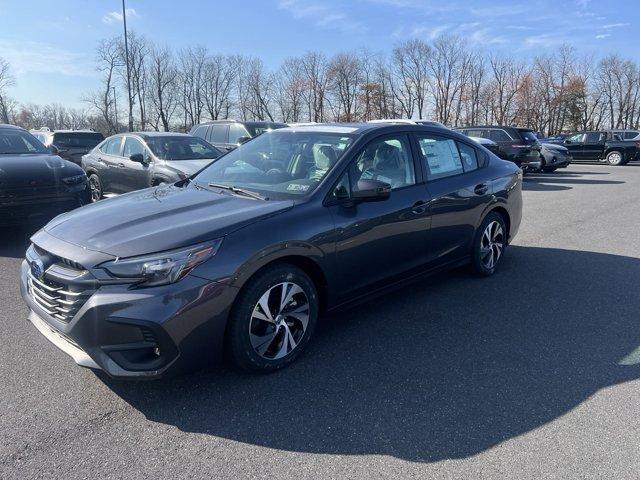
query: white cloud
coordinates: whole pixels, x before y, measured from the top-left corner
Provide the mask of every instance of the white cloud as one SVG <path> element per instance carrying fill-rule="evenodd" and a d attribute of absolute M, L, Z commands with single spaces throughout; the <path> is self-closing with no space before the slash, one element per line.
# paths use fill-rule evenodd
<path fill-rule="evenodd" d="M 523 43 L 526 48 L 547 48 L 555 46 L 563 43 L 565 39 L 554 34 L 543 34 L 539 35 L 530 36 L 525 38 Z"/>
<path fill-rule="evenodd" d="M 123 22 L 123 16 L 121 11 L 112 11 L 104 15 L 102 19 L 103 23 L 107 24 L 111 24 L 115 22 Z M 127 8 L 125 11 L 128 18 L 139 16 L 138 15 L 135 9 L 131 8 Z"/>
<path fill-rule="evenodd" d="M 11 65 L 13 71 L 19 76 L 29 72 L 56 74 L 71 75 L 92 78 L 97 76 L 95 64 L 91 55 L 83 54 L 63 49 L 50 44 L 32 41 L 14 41 L 0 40 L 0 56 L 6 59 Z"/>
<path fill-rule="evenodd" d="M 612 35 L 609 33 L 605 33 L 607 34 L 599 34 L 594 37 L 597 39 L 604 39 L 609 37 Z"/>
<path fill-rule="evenodd" d="M 602 26 L 601 28 L 605 29 L 609 29 L 618 28 L 629 26 L 632 24 L 630 23 L 615 23 L 611 24 L 607 24 Z"/>
<path fill-rule="evenodd" d="M 279 4 L 279 8 L 287 11 L 296 19 L 310 20 L 315 25 L 322 28 L 336 30 L 346 33 L 363 33 L 366 29 L 362 23 L 350 19 L 345 12 L 338 11 L 321 3 L 316 3 L 304 0 L 281 0 Z"/>

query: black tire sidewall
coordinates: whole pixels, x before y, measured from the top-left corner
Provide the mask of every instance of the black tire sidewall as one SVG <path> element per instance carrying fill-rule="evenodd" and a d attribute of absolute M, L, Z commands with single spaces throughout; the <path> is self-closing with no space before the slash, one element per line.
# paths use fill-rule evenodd
<path fill-rule="evenodd" d="M 484 277 L 493 275 L 495 273 L 496 269 L 505 253 L 507 245 L 507 237 L 508 233 L 504 219 L 501 215 L 495 212 L 490 212 L 483 220 L 475 235 L 472 248 L 471 265 L 473 273 L 479 276 Z M 494 221 L 498 221 L 502 227 L 504 234 L 504 238 L 502 254 L 500 258 L 493 267 L 494 268 L 489 269 L 482 263 L 480 251 L 482 236 L 487 226 Z"/>
<path fill-rule="evenodd" d="M 305 272 L 293 265 L 280 264 L 269 267 L 249 280 L 240 292 L 231 312 L 227 329 L 227 347 L 229 356 L 234 365 L 244 370 L 256 372 L 268 372 L 277 370 L 286 366 L 295 360 L 302 352 L 312 337 L 316 327 L 319 311 L 319 301 L 317 291 L 313 282 Z M 310 313 L 307 328 L 303 337 L 298 345 L 289 355 L 277 360 L 267 360 L 256 353 L 251 344 L 249 334 L 249 328 L 252 311 L 261 296 L 270 288 L 280 283 L 288 281 L 296 283 L 304 290 L 309 301 Z"/>

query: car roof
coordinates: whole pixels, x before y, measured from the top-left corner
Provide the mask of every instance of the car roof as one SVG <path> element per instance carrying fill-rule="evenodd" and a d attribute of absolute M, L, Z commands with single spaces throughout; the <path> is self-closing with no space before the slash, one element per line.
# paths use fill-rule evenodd
<path fill-rule="evenodd" d="M 0 128 L 5 129 L 24 130 L 23 128 L 15 125 L 7 124 L 0 124 Z"/>
<path fill-rule="evenodd" d="M 186 133 L 176 132 L 149 131 L 140 131 L 138 132 L 126 132 L 121 135 L 136 135 L 146 137 L 159 137 L 174 136 L 178 137 L 183 136 L 187 136 L 191 137 L 192 136 Z"/>
<path fill-rule="evenodd" d="M 283 125 L 287 125 L 286 123 L 273 121 L 249 120 L 245 121 L 241 120 L 229 119 L 223 119 L 221 120 L 213 120 L 199 123 L 193 126 L 203 125 L 222 124 L 227 124 L 236 123 L 254 125 L 264 125 L 262 124 L 269 125 L 274 124 Z"/>
<path fill-rule="evenodd" d="M 435 125 L 407 124 L 409 123 L 378 122 L 370 123 L 366 123 L 326 123 L 311 125 L 291 126 L 277 130 L 280 132 L 292 131 L 303 132 L 320 132 L 359 135 L 378 130 L 385 130 L 391 132 L 401 129 L 406 130 L 441 132 L 445 130 L 452 133 L 452 130 Z M 460 135 L 457 131 L 456 134 Z"/>
<path fill-rule="evenodd" d="M 485 128 L 506 129 L 520 129 L 520 127 L 507 126 L 501 125 L 473 125 L 469 126 L 458 127 L 454 128 L 457 130 L 468 129 L 481 129 Z M 524 128 L 526 129 L 524 130 L 530 130 L 528 129 Z"/>

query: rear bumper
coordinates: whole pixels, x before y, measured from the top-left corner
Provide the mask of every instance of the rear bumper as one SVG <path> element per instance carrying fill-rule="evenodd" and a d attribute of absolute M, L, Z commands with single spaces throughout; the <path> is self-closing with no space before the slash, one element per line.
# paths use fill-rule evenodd
<path fill-rule="evenodd" d="M 155 379 L 190 370 L 222 358 L 224 331 L 228 314 L 237 290 L 225 284 L 188 276 L 176 284 L 166 286 L 132 290 L 125 285 L 100 286 L 88 299 L 68 323 L 51 316 L 34 297 L 29 285 L 29 264 L 23 260 L 21 271 L 21 293 L 30 310 L 29 320 L 39 332 L 81 366 L 105 371 L 111 377 L 124 378 Z"/>

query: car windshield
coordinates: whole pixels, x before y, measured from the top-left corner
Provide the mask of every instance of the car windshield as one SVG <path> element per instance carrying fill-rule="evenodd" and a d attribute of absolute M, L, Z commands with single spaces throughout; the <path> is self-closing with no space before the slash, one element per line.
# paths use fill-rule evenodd
<path fill-rule="evenodd" d="M 99 144 L 105 138 L 102 134 L 94 132 L 69 132 L 67 133 L 57 132 L 54 133 L 53 142 L 57 147 L 78 148 L 92 148 Z"/>
<path fill-rule="evenodd" d="M 287 125 L 276 123 L 262 123 L 258 124 L 246 123 L 245 127 L 252 137 L 255 137 L 269 131 L 286 127 Z"/>
<path fill-rule="evenodd" d="M 352 137 L 343 133 L 275 130 L 264 134 L 240 146 L 214 162 L 193 179 L 199 184 L 219 184 L 238 187 L 260 193 L 268 197 L 276 196 L 290 198 L 304 195 L 312 192 L 340 158 L 352 141 Z"/>
<path fill-rule="evenodd" d="M 50 153 L 48 149 L 38 140 L 32 135 L 24 131 L 11 129 L 2 129 L 0 132 L 0 154 L 18 154 L 41 153 Z"/>
<path fill-rule="evenodd" d="M 155 156 L 163 160 L 175 161 L 180 160 L 207 159 L 217 159 L 223 153 L 205 141 L 197 137 L 189 136 L 151 136 L 146 138 L 147 144 Z"/>

